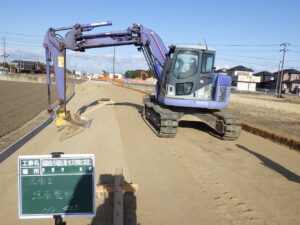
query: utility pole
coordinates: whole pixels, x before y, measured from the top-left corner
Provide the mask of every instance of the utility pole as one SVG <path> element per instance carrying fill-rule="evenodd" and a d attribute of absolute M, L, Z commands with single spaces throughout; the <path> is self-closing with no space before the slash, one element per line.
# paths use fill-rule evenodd
<path fill-rule="evenodd" d="M 278 72 L 276 82 L 276 90 L 275 88 L 276 92 L 274 92 L 278 94 L 279 92 L 279 86 L 280 74 L 280 70 L 281 62 L 283 61 L 279 61 Z"/>
<path fill-rule="evenodd" d="M 114 48 L 113 55 L 113 73 L 112 82 L 114 80 L 115 74 L 115 45 L 114 47 L 113 50 Z"/>
<path fill-rule="evenodd" d="M 4 35 L 3 42 L 3 56 L 2 54 L 3 58 L 3 66 L 5 70 L 6 61 L 6 59 L 8 56 L 6 53 L 6 46 L 5 37 Z"/>
<path fill-rule="evenodd" d="M 285 53 L 288 51 L 287 46 L 291 45 L 290 44 L 286 42 L 279 45 L 284 47 L 283 48 L 283 49 L 280 50 L 280 52 L 283 52 L 282 61 L 281 68 L 281 72 L 279 84 L 279 88 L 277 98 L 281 98 L 283 96 L 281 95 L 282 89 L 283 73 L 284 64 L 285 58 Z"/>
<path fill-rule="evenodd" d="M 20 73 L 21 67 L 21 57 L 22 57 L 20 53 L 19 62 L 19 68 L 18 73 Z"/>

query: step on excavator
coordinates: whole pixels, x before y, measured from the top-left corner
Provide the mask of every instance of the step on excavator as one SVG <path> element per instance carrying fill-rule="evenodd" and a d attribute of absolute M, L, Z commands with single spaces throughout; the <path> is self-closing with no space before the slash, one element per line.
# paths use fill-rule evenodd
<path fill-rule="evenodd" d="M 151 96 L 144 96 L 142 117 L 158 137 L 172 138 L 176 136 L 179 120 L 183 118 L 187 115 L 191 115 L 196 120 L 200 120 L 211 128 L 218 137 L 224 140 L 234 140 L 239 137 L 241 129 L 241 123 L 239 119 L 231 115 L 224 114 L 221 110 L 227 106 L 229 102 L 231 83 L 231 78 L 226 75 L 214 73 L 215 51 L 207 46 L 199 45 L 172 45 L 167 49 L 160 37 L 153 31 L 139 24 L 135 24 L 127 29 L 118 31 L 98 33 L 95 34 L 87 33 L 97 27 L 108 26 L 113 24 L 105 21 L 96 23 L 86 24 L 75 24 L 74 26 L 58 28 L 49 28 L 45 35 L 43 45 L 45 49 L 46 57 L 46 75 L 48 87 L 48 94 L 50 95 L 50 64 L 52 60 L 56 78 L 56 82 L 58 98 L 57 103 L 51 104 L 50 97 L 48 111 L 53 114 L 58 106 L 60 110 L 56 115 L 56 125 L 62 130 L 66 129 L 69 137 L 88 128 L 91 121 L 66 110 L 66 49 L 83 52 L 87 49 L 127 45 L 133 45 L 144 54 L 147 64 L 157 80 L 155 91 Z M 65 38 L 58 34 L 62 31 L 67 31 Z"/>

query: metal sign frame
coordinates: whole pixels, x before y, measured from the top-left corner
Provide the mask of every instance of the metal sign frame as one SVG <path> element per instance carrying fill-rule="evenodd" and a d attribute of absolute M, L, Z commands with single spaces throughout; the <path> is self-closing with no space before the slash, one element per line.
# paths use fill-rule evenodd
<path fill-rule="evenodd" d="M 19 217 L 20 219 L 49 218 L 53 218 L 54 216 L 69 217 L 94 217 L 96 214 L 96 195 L 95 190 L 96 190 L 94 177 L 95 165 L 94 154 L 62 154 L 58 157 L 53 157 L 53 155 L 29 155 L 19 156 L 18 159 L 18 201 Z M 26 159 L 35 159 L 39 160 L 52 159 L 52 160 L 59 159 L 71 160 L 82 159 L 91 159 L 92 161 L 92 169 L 90 173 L 85 173 L 86 174 L 91 174 L 92 178 L 92 192 L 93 200 L 92 198 L 93 209 L 91 213 L 61 213 L 33 214 L 23 214 L 22 211 L 22 175 L 21 170 L 22 168 L 20 164 L 21 160 L 22 160 Z M 53 175 L 46 174 L 40 174 L 38 175 L 30 175 L 33 176 L 40 176 L 38 177 L 45 176 L 52 176 Z M 80 174 L 84 175 L 85 174 L 83 173 L 70 173 L 66 175 L 80 175 Z M 54 177 L 55 176 L 64 176 L 63 174 L 61 175 L 53 174 Z M 40 164 L 40 168 L 42 167 Z"/>

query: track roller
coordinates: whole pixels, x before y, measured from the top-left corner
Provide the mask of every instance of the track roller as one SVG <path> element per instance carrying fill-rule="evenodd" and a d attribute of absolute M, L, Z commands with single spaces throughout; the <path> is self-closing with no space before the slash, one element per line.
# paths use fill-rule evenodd
<path fill-rule="evenodd" d="M 178 113 L 171 111 L 168 109 L 164 108 L 152 98 L 145 95 L 144 99 L 143 118 L 145 121 L 150 127 L 159 137 L 172 138 L 176 136 L 178 124 Z"/>
<path fill-rule="evenodd" d="M 213 115 L 217 116 L 216 126 L 216 130 L 220 135 L 221 139 L 226 140 L 236 140 L 240 135 L 240 133 L 242 129 L 241 123 L 239 119 L 230 115 L 225 114 L 221 112 L 215 112 L 217 113 L 213 113 Z"/>

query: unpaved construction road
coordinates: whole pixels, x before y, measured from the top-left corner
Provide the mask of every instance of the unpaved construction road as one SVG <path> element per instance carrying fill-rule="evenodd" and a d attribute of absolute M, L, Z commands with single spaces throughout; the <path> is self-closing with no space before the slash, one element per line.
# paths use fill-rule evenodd
<path fill-rule="evenodd" d="M 104 105 L 93 111 L 85 116 L 93 119 L 90 129 L 60 143 L 59 135 L 53 124 L 49 126 L 0 165 L 1 172 L 0 189 L 1 198 L 0 205 L 1 224 L 13 225 L 20 224 L 54 224 L 52 219 L 19 220 L 18 215 L 17 155 L 42 154 L 48 154 L 55 151 L 62 151 L 66 153 L 95 153 L 97 181 L 113 175 L 116 168 L 124 168 L 125 181 L 139 184 L 139 191 L 129 198 L 125 210 L 125 218 L 126 224 L 154 225 L 159 224 L 181 225 L 186 224 L 222 225 L 241 224 L 296 225 L 300 224 L 300 154 L 264 139 L 243 131 L 240 138 L 236 141 L 221 141 L 207 133 L 207 127 L 198 122 L 181 121 L 177 136 L 172 139 L 163 139 L 157 137 L 141 118 L 140 113 L 143 94 L 108 84 L 88 82 L 77 86 L 76 95 L 69 105 L 70 110 L 76 111 L 81 107 L 94 102 L 102 98 L 110 98 L 115 103 Z M 67 218 L 67 224 L 112 224 L 112 205 L 110 199 L 97 199 L 97 214 L 95 218 Z"/>

